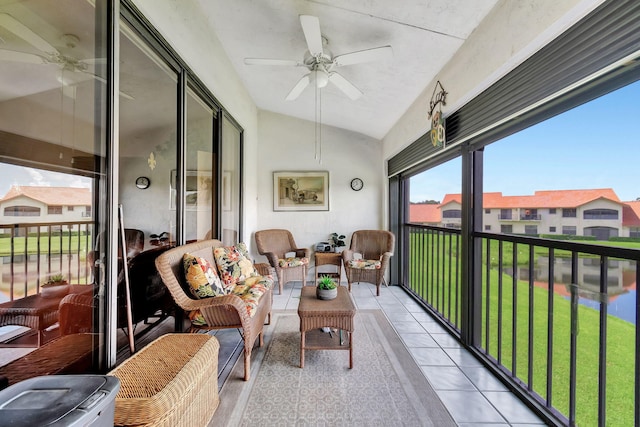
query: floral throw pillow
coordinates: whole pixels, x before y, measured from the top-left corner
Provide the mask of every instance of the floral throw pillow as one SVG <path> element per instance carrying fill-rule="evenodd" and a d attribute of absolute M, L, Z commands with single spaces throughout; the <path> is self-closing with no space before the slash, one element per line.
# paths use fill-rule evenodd
<path fill-rule="evenodd" d="M 251 277 L 259 275 L 255 269 L 252 262 L 248 257 L 246 246 L 242 243 L 237 244 L 239 245 L 226 247 L 218 247 L 214 248 L 214 257 L 223 283 L 225 288 L 230 290 L 239 282 Z"/>
<path fill-rule="evenodd" d="M 222 284 L 216 271 L 206 259 L 186 252 L 183 256 L 183 262 L 186 281 L 193 296 L 198 299 L 219 296 L 227 293 L 225 288 Z"/>

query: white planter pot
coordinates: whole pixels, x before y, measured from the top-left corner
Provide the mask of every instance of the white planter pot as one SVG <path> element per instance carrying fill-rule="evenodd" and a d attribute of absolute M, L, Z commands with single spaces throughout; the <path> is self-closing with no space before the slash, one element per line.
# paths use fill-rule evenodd
<path fill-rule="evenodd" d="M 323 300 L 331 300 L 337 297 L 337 288 L 329 290 L 322 289 L 318 288 L 316 288 L 316 295 L 318 299 Z"/>

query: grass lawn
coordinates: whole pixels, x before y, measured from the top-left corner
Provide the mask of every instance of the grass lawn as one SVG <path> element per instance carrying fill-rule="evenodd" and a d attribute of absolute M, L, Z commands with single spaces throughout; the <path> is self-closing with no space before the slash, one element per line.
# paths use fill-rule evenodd
<path fill-rule="evenodd" d="M 32 255 L 40 255 L 41 266 L 48 261 L 48 254 L 56 256 L 51 262 L 59 268 L 63 262 L 67 266 L 67 258 L 65 254 L 78 255 L 71 268 L 72 273 L 71 283 L 86 283 L 90 278 L 90 273 L 86 270 L 82 269 L 86 274 L 82 272 L 79 278 L 77 272 L 77 263 L 82 263 L 86 260 L 86 256 L 92 245 L 92 236 L 72 234 L 74 235 L 52 236 L 44 235 L 39 238 L 34 236 L 24 237 L 14 237 L 13 242 L 13 250 L 14 256 Z M 13 265 L 17 270 L 17 274 L 11 277 L 16 281 L 11 284 L 11 279 L 3 279 L 0 283 L 0 291 L 8 295 L 13 285 L 13 298 L 19 298 L 37 293 L 38 278 L 41 285 L 48 279 L 47 266 L 38 271 L 36 266 L 31 263 L 27 264 L 20 262 Z M 11 257 L 12 242 L 10 238 L 0 238 L 0 257 Z M 26 264 L 29 268 L 28 274 L 24 270 Z M 62 273 L 66 275 L 65 268 L 61 268 Z M 65 256 L 60 259 L 60 255 Z"/>
<path fill-rule="evenodd" d="M 512 276 L 498 273 L 498 244 L 493 240 L 490 246 L 491 260 L 487 269 L 486 249 L 483 245 L 482 286 L 482 348 L 544 399 L 549 399 L 552 406 L 567 416 L 569 412 L 570 377 L 571 305 L 569 300 L 559 294 L 552 294 L 553 316 L 548 316 L 549 294 L 546 288 L 534 287 L 530 290 L 528 281 L 514 280 Z M 434 240 L 412 241 L 411 259 L 425 259 L 423 263 L 410 262 L 410 279 L 415 291 L 453 323 L 458 323 L 455 313 L 459 312 L 460 290 L 456 283 L 459 279 L 456 240 L 449 242 L 441 237 L 434 251 Z M 634 389 L 635 325 L 609 315 L 606 322 L 607 338 L 606 347 L 606 425 L 634 425 Z M 581 426 L 597 425 L 598 407 L 600 314 L 597 310 L 578 304 L 576 363 L 576 423 Z M 503 247 L 503 266 L 512 264 L 512 243 L 504 242 Z M 515 261 L 519 265 L 528 265 L 528 249 L 523 246 Z M 612 242 L 617 246 L 640 248 L 640 243 Z M 533 326 L 530 334 L 529 327 L 530 291 L 532 295 L 532 310 Z M 535 255 L 547 256 L 546 248 L 535 248 Z M 529 355 L 529 336 L 532 336 L 532 351 Z M 452 275 L 448 265 L 454 265 Z M 531 364 L 532 376 L 527 375 Z M 553 339 L 548 340 L 550 329 Z M 548 386 L 552 391 L 547 394 Z"/>
<path fill-rule="evenodd" d="M 44 255 L 49 254 L 56 254 L 78 253 L 84 256 L 91 246 L 92 242 L 91 236 L 66 235 L 60 236 L 52 236 L 44 235 L 39 238 L 34 236 L 24 237 L 15 237 L 13 240 L 13 246 L 14 254 L 20 255 L 25 253 L 25 243 L 27 246 L 27 253 L 31 255 L 38 254 L 38 241 L 40 246 L 40 254 Z M 11 255 L 11 238 L 0 238 L 0 256 L 6 257 Z"/>

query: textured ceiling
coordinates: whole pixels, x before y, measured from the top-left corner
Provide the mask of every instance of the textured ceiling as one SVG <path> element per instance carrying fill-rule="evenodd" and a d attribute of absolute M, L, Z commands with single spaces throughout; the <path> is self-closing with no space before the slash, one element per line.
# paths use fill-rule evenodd
<path fill-rule="evenodd" d="M 211 25 L 258 108 L 307 120 L 315 121 L 316 91 L 312 85 L 308 86 L 297 99 L 290 101 L 284 100 L 288 93 L 308 70 L 304 67 L 252 65 L 245 64 L 244 58 L 269 58 L 302 61 L 307 47 L 298 15 L 311 15 L 319 17 L 321 32 L 328 42 L 326 47 L 334 56 L 380 46 L 392 45 L 393 59 L 338 67 L 338 72 L 364 93 L 358 100 L 352 100 L 331 84 L 321 90 L 322 123 L 358 132 L 381 140 L 460 47 L 498 0 L 351 0 L 347 1 L 331 0 L 304 1 L 300 0 L 198 0 Z"/>

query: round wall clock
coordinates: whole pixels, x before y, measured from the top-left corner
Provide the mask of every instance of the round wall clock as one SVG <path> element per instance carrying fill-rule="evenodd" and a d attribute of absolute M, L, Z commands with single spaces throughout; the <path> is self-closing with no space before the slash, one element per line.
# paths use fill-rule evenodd
<path fill-rule="evenodd" d="M 136 186 L 140 189 L 145 189 L 149 187 L 150 186 L 150 182 L 149 178 L 141 176 L 136 179 Z"/>
<path fill-rule="evenodd" d="M 351 188 L 355 191 L 360 191 L 363 187 L 363 183 L 362 179 L 358 178 L 354 178 L 351 182 Z"/>

